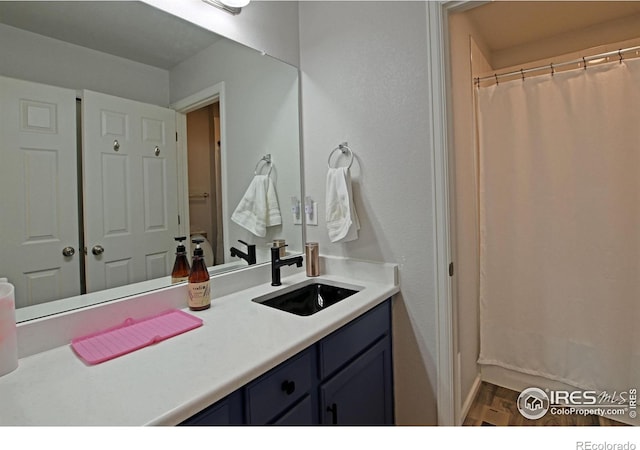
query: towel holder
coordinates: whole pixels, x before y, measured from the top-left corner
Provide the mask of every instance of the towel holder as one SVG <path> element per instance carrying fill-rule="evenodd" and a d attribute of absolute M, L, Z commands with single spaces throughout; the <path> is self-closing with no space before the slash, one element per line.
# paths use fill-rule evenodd
<path fill-rule="evenodd" d="M 269 169 L 267 173 L 267 176 L 269 176 L 271 172 L 272 168 L 272 165 L 271 154 L 266 154 L 259 160 L 255 168 L 254 173 L 256 175 L 258 175 L 261 164 L 264 166 L 265 165 L 269 165 Z"/>
<path fill-rule="evenodd" d="M 349 147 L 347 142 L 344 142 L 340 144 L 330 152 L 328 159 L 328 167 L 331 168 L 331 158 L 336 151 L 340 150 L 343 155 L 347 155 L 347 152 L 350 156 L 349 157 L 349 162 L 347 168 L 350 168 L 353 162 L 354 156 L 353 152 Z"/>

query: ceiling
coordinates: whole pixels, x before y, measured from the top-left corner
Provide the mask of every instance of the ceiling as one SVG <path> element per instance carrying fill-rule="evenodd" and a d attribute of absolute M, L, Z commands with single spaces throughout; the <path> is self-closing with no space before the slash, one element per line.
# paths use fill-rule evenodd
<path fill-rule="evenodd" d="M 606 40 L 610 35 L 612 40 L 622 41 L 639 37 L 640 31 L 640 1 L 499 1 L 481 2 L 482 5 L 463 11 L 473 25 L 485 49 L 495 54 L 508 54 L 512 49 L 531 48 L 536 42 L 540 43 L 539 47 L 548 47 L 564 44 L 563 51 L 567 52 L 576 51 L 591 47 L 595 39 Z M 606 28 L 615 32 L 601 32 Z M 545 52 L 541 48 L 536 53 Z"/>
<path fill-rule="evenodd" d="M 0 22 L 17 28 L 21 28 L 35 33 L 164 69 L 169 69 L 185 59 L 209 46 L 221 37 L 209 31 L 138 1 L 0 1 Z"/>

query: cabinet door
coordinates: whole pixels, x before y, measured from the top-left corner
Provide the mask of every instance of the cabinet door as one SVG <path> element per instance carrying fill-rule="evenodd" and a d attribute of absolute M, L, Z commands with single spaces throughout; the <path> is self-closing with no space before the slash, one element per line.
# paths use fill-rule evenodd
<path fill-rule="evenodd" d="M 188 419 L 179 425 L 184 426 L 211 426 L 218 425 L 222 426 L 231 425 L 238 425 L 243 423 L 242 400 L 241 390 L 238 390 Z"/>
<path fill-rule="evenodd" d="M 390 342 L 389 338 L 385 337 L 328 381 L 323 384 L 320 389 L 322 423 L 340 425 L 378 425 L 393 424 L 393 404 L 391 354 Z"/>

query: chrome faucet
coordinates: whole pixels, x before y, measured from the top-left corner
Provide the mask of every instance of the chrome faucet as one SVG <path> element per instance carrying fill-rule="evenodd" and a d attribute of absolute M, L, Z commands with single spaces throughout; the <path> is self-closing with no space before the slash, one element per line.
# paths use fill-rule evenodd
<path fill-rule="evenodd" d="M 231 257 L 237 256 L 245 260 L 250 265 L 256 264 L 256 244 L 248 244 L 241 240 L 237 241 L 247 246 L 247 254 L 232 246 L 230 250 Z"/>
<path fill-rule="evenodd" d="M 303 260 L 303 256 L 298 256 L 285 259 L 280 259 L 280 251 L 281 247 L 271 247 L 271 260 L 272 286 L 281 286 L 281 276 L 280 269 L 282 266 L 295 264 L 298 267 L 302 267 Z"/>

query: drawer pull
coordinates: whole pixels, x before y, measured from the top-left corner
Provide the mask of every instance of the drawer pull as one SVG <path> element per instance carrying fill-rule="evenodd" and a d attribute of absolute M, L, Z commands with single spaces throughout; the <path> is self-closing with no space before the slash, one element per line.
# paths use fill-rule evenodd
<path fill-rule="evenodd" d="M 282 383 L 281 387 L 284 392 L 288 395 L 290 395 L 294 393 L 295 389 L 295 382 L 293 381 L 286 380 Z"/>
<path fill-rule="evenodd" d="M 335 403 L 334 402 L 331 406 L 327 407 L 327 411 L 332 413 L 332 423 L 333 425 L 337 425 L 338 423 L 338 417 L 337 404 Z"/>

